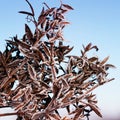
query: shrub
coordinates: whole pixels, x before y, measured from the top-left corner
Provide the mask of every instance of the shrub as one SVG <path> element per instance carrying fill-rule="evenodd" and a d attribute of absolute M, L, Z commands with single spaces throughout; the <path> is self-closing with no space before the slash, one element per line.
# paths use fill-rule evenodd
<path fill-rule="evenodd" d="M 26 0 L 32 12 L 21 11 L 18 13 L 27 14 L 27 22 L 33 22 L 35 29 L 33 34 L 30 28 L 26 23 L 25 26 L 25 33 L 22 39 L 20 39 L 16 36 L 11 39 L 13 40 L 7 40 L 5 52 L 0 52 L 0 107 L 10 107 L 14 108 L 16 112 L 11 114 L 11 115 L 15 114 L 18 115 L 18 120 L 68 120 L 70 119 L 77 120 L 85 117 L 89 119 L 90 112 L 94 111 L 98 116 L 102 117 L 97 105 L 96 95 L 92 93 L 93 90 L 102 85 L 112 80 L 107 78 L 108 74 L 107 72 L 108 68 L 115 66 L 106 63 L 109 57 L 107 57 L 101 61 L 98 57 L 94 56 L 90 57 L 87 55 L 90 50 L 94 49 L 98 52 L 98 47 L 94 46 L 90 43 L 81 50 L 81 56 L 70 55 L 70 53 L 74 48 L 64 44 L 63 29 L 70 23 L 65 20 L 65 13 L 74 8 L 66 4 L 61 3 L 60 7 L 56 8 L 55 6 L 51 8 L 45 3 L 40 15 L 36 21 L 35 16 L 34 10 L 32 6 L 28 0 Z M 68 115 L 61 116 L 60 109 L 66 108 Z M 9 114 L 0 114 L 0 116 L 5 116 Z"/>

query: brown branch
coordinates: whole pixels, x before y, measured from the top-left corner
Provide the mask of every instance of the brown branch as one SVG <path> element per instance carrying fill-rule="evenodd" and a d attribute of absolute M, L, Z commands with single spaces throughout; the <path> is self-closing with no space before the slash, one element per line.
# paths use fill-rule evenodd
<path fill-rule="evenodd" d="M 16 112 L 14 113 L 6 113 L 0 114 L 0 117 L 9 116 L 16 115 L 20 115 Z"/>
<path fill-rule="evenodd" d="M 51 69 L 53 82 L 55 82 L 57 78 L 56 75 L 55 65 L 54 54 L 54 44 L 55 43 L 51 42 Z"/>
<path fill-rule="evenodd" d="M 69 102 L 65 103 L 63 103 L 63 105 L 60 104 L 56 106 L 56 107 L 51 110 L 52 111 L 56 110 L 60 108 L 64 108 L 70 104 L 73 104 L 77 102 L 75 101 L 85 98 L 87 94 L 88 94 L 99 86 L 101 85 L 97 84 L 89 90 L 79 97 L 76 98 Z"/>

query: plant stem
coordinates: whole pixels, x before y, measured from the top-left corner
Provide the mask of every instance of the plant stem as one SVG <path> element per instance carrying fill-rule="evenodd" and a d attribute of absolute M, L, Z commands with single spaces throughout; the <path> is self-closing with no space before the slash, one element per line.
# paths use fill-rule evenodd
<path fill-rule="evenodd" d="M 14 113 L 6 113 L 0 114 L 0 117 L 6 116 L 17 115 L 19 114 L 16 112 Z"/>
<path fill-rule="evenodd" d="M 55 82 L 57 78 L 56 75 L 55 65 L 54 56 L 54 44 L 55 43 L 51 42 L 51 69 L 53 82 Z"/>

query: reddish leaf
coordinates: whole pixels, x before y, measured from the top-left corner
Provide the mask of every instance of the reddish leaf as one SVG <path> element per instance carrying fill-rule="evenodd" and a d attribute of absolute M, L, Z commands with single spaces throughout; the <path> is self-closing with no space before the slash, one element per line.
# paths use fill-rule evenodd
<path fill-rule="evenodd" d="M 25 105 L 24 102 L 20 102 L 15 108 L 15 110 L 19 111 L 20 109 L 21 111 L 24 106 Z"/>
<path fill-rule="evenodd" d="M 2 52 L 0 50 L 0 62 L 5 66 L 6 65 L 5 60 L 5 58 Z"/>
<path fill-rule="evenodd" d="M 28 71 L 31 79 L 36 80 L 36 76 L 37 74 L 34 68 L 29 64 L 28 65 Z"/>
<path fill-rule="evenodd" d="M 55 120 L 61 120 L 59 116 L 60 115 L 54 114 L 49 114 L 50 117 L 52 117 L 52 120 L 54 119 Z"/>
<path fill-rule="evenodd" d="M 109 58 L 109 56 L 105 58 L 100 62 L 101 65 L 102 63 L 102 65 L 106 63 Z"/>
<path fill-rule="evenodd" d="M 46 54 L 50 57 L 51 55 L 49 48 L 43 43 L 42 44 L 42 45 Z"/>
<path fill-rule="evenodd" d="M 74 91 L 72 90 L 68 92 L 64 97 L 61 102 L 63 102 L 64 103 L 69 101 L 69 98 L 70 100 L 73 95 Z"/>
<path fill-rule="evenodd" d="M 24 11 L 20 11 L 18 12 L 24 14 L 28 15 L 33 16 L 33 14 L 29 12 Z"/>
<path fill-rule="evenodd" d="M 20 100 L 18 99 L 21 98 L 24 94 L 25 89 L 20 89 L 17 93 L 12 99 L 14 101 Z"/>
<path fill-rule="evenodd" d="M 85 51 L 89 51 L 91 48 L 92 44 L 90 43 L 85 47 Z"/>
<path fill-rule="evenodd" d="M 96 49 L 97 52 L 99 50 L 97 46 L 94 46 L 90 48 L 93 49 L 93 48 Z"/>
<path fill-rule="evenodd" d="M 59 94 L 60 89 L 55 83 L 53 87 L 54 98 L 56 98 Z"/>
<path fill-rule="evenodd" d="M 106 69 L 107 67 L 110 68 L 116 68 L 114 65 L 110 64 L 105 64 Z"/>
<path fill-rule="evenodd" d="M 91 63 L 92 62 L 98 61 L 98 58 L 96 57 L 92 57 L 88 59 Z"/>
<path fill-rule="evenodd" d="M 26 56 L 28 58 L 34 58 L 34 55 L 29 52 L 30 51 L 26 49 L 21 47 L 20 45 L 19 48 L 20 52 L 24 54 L 24 56 Z"/>
<path fill-rule="evenodd" d="M 64 7 L 70 10 L 72 10 L 74 9 L 70 6 L 66 4 L 62 4 Z"/>
<path fill-rule="evenodd" d="M 28 49 L 31 47 L 26 43 L 25 42 L 18 40 L 15 36 L 14 39 L 18 46 L 22 46 L 20 47 Z"/>
<path fill-rule="evenodd" d="M 88 104 L 95 113 L 100 117 L 102 117 L 102 115 L 96 106 L 92 104 Z"/>
<path fill-rule="evenodd" d="M 26 23 L 25 25 L 25 29 L 26 35 L 29 41 L 33 43 L 34 42 L 33 39 L 33 35 L 28 25 Z"/>
<path fill-rule="evenodd" d="M 75 115 L 73 119 L 74 120 L 79 120 L 81 117 L 81 115 L 83 111 L 83 109 L 79 108 L 74 111 L 69 114 L 74 114 L 75 112 Z"/>
<path fill-rule="evenodd" d="M 7 67 L 12 68 L 13 67 L 17 67 L 22 61 L 23 60 L 17 59 L 13 61 L 8 64 L 7 63 Z"/>
<path fill-rule="evenodd" d="M 38 119 L 42 120 L 45 115 L 45 113 L 43 112 L 35 112 L 32 116 L 32 118 L 30 119 L 34 120 L 38 120 Z"/>
<path fill-rule="evenodd" d="M 52 12 L 54 11 L 55 7 L 53 8 L 51 8 L 45 11 L 44 12 L 45 17 L 46 16 Z"/>
<path fill-rule="evenodd" d="M 28 3 L 28 4 L 32 12 L 33 17 L 34 15 L 34 10 L 32 6 L 28 0 L 25 1 Z"/>

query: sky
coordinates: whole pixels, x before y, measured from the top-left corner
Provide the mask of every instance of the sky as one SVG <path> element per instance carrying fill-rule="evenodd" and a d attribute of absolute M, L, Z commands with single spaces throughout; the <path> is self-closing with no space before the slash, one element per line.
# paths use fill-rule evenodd
<path fill-rule="evenodd" d="M 98 104 L 101 111 L 104 117 L 111 117 L 116 118 L 120 117 L 120 103 L 119 105 L 120 97 L 120 63 L 120 57 L 119 53 L 120 49 L 120 0 L 63 0 L 63 4 L 64 3 L 71 5 L 74 9 L 73 11 L 69 11 L 69 12 L 70 13 L 66 14 L 66 18 L 71 24 L 66 27 L 64 31 L 64 35 L 66 40 L 66 43 L 74 47 L 72 54 L 79 55 L 83 44 L 86 45 L 91 42 L 93 45 L 97 45 L 99 49 L 97 53 L 93 50 L 93 55 L 98 55 L 101 60 L 108 56 L 110 56 L 108 63 L 111 63 L 116 66 L 116 69 L 111 69 L 109 72 L 109 77 L 111 78 L 115 77 L 115 80 L 109 83 L 102 86 L 93 92 L 97 94 Z M 0 50 L 3 51 L 5 47 L 5 39 L 9 39 L 17 34 L 20 39 L 24 33 L 24 24 L 27 23 L 25 17 L 26 19 L 26 16 L 18 13 L 18 11 L 25 10 L 29 11 L 30 10 L 25 0 L 1 0 L 0 3 Z M 45 1 L 50 7 L 58 6 L 60 2 L 59 0 L 29 0 L 33 5 L 34 9 L 35 7 L 36 17 L 40 12 L 43 5 L 41 4 Z M 32 25 L 29 22 L 28 25 Z"/>

